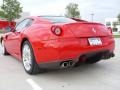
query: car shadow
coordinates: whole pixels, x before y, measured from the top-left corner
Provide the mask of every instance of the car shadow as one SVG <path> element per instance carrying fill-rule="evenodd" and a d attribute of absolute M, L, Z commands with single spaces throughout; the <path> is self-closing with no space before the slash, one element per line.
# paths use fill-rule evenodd
<path fill-rule="evenodd" d="M 37 80 L 46 79 L 51 80 L 49 81 L 54 80 L 61 81 L 61 80 L 63 81 L 66 80 L 64 81 L 68 80 L 72 80 L 74 81 L 79 79 L 83 80 L 82 79 L 90 78 L 89 79 L 96 77 L 100 78 L 100 75 L 104 76 L 103 75 L 108 73 L 106 72 L 108 69 L 106 65 L 104 63 L 100 62 L 98 63 L 89 65 L 83 64 L 78 67 L 76 67 L 68 69 L 51 70 L 48 70 L 47 72 L 31 76 L 32 78 Z M 102 76 L 101 78 L 103 78 Z"/>

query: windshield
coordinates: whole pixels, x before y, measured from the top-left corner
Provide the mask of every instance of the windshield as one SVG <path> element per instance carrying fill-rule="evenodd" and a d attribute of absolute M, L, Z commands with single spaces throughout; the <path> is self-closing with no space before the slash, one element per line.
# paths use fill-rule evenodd
<path fill-rule="evenodd" d="M 72 23 L 76 22 L 76 21 L 69 18 L 64 17 L 60 16 L 40 16 L 43 18 L 49 20 L 53 23 Z"/>

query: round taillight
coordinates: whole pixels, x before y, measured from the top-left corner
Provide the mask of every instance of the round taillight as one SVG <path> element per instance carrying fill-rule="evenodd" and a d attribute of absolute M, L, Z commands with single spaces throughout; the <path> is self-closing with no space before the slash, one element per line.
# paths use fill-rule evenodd
<path fill-rule="evenodd" d="M 63 30 L 59 27 L 53 27 L 52 30 L 53 33 L 58 36 L 61 35 L 62 31 Z"/>

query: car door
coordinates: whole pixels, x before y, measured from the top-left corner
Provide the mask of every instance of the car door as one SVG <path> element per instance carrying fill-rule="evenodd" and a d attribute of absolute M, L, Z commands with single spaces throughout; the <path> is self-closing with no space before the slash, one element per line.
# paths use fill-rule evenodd
<path fill-rule="evenodd" d="M 8 44 L 10 49 L 9 48 L 10 53 L 17 57 L 20 56 L 20 52 L 21 38 L 21 32 L 28 28 L 32 23 L 33 20 L 31 19 L 26 19 L 22 21 L 16 26 L 15 31 L 10 33 L 7 37 Z"/>

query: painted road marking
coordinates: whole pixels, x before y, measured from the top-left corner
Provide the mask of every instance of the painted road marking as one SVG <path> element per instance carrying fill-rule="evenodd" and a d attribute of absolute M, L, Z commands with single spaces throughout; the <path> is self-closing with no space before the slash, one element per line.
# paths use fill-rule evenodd
<path fill-rule="evenodd" d="M 33 89 L 34 90 L 43 90 L 37 83 L 30 78 L 29 77 L 26 81 L 30 84 Z"/>

